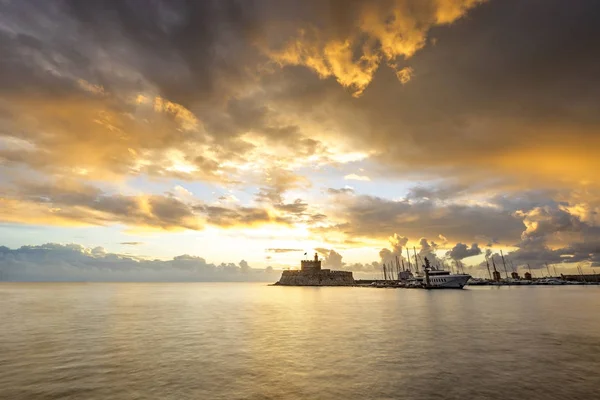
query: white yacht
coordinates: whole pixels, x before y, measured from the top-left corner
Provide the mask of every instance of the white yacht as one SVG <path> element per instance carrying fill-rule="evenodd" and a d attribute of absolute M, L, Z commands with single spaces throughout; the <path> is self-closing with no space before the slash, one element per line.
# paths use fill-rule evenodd
<path fill-rule="evenodd" d="M 451 274 L 449 271 L 433 269 L 429 271 L 429 286 L 439 288 L 455 288 L 462 289 L 467 283 L 471 277 L 471 275 L 465 274 Z M 425 277 L 422 277 L 422 278 L 425 283 Z"/>
<path fill-rule="evenodd" d="M 429 266 L 429 261 L 425 258 L 426 265 L 424 265 L 425 275 L 420 275 L 412 277 L 408 283 L 410 285 L 432 288 L 449 288 L 462 289 L 472 277 L 468 274 L 453 274 L 448 271 L 438 269 Z M 429 280 L 428 284 L 426 275 L 428 275 Z"/>

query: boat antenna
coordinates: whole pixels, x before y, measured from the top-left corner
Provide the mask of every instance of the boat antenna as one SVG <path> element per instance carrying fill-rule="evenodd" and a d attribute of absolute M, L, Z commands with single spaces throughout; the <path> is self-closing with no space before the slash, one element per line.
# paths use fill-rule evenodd
<path fill-rule="evenodd" d="M 502 250 L 500 250 L 502 260 L 505 272 L 505 275 L 508 280 L 508 275 L 505 261 Z"/>

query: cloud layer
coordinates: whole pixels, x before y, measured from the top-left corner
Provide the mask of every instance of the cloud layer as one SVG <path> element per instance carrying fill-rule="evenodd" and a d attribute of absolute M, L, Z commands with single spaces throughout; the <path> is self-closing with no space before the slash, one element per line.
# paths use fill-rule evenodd
<path fill-rule="evenodd" d="M 595 17 L 600 9 L 594 0 L 529 2 L 513 0 L 249 1 L 153 1 L 142 6 L 135 0 L 51 1 L 7 1 L 0 3 L 0 208 L 0 222 L 5 225 L 122 227 L 130 231 L 174 232 L 213 229 L 226 239 L 224 232 L 284 227 L 297 242 L 261 243 L 276 258 L 295 248 L 325 248 L 328 265 L 345 268 L 342 252 L 357 247 L 369 248 L 373 258 L 356 263 L 356 268 L 371 268 L 371 259 L 391 260 L 416 246 L 420 257 L 462 259 L 478 256 L 486 249 L 511 251 L 516 263 L 569 262 L 598 263 L 600 236 L 599 132 L 600 60 L 595 40 L 600 30 Z"/>
<path fill-rule="evenodd" d="M 209 263 L 201 257 L 182 255 L 167 261 L 139 259 L 134 257 L 106 252 L 102 247 L 88 248 L 76 244 L 66 245 L 48 243 L 40 246 L 25 246 L 12 250 L 4 246 L 0 246 L 0 270 L 5 281 L 160 281 L 256 281 L 271 282 L 278 279 L 279 273 L 272 270 L 252 269 L 244 259 L 238 264 L 230 263 L 217 265 Z"/>

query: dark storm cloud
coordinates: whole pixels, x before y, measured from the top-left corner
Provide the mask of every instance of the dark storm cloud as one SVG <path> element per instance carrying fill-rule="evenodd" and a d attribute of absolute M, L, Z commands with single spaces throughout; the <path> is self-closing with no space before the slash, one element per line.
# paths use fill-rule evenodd
<path fill-rule="evenodd" d="M 594 18 L 599 6 L 591 0 L 567 6 L 560 0 L 543 2 L 491 1 L 481 5 L 471 1 L 367 2 L 310 1 L 306 2 L 277 2 L 265 0 L 248 2 L 226 1 L 157 1 L 141 4 L 137 1 L 3 2 L 6 28 L 2 30 L 7 57 L 2 57 L 7 84 L 18 81 L 34 82 L 36 90 L 52 89 L 57 81 L 71 93 L 80 77 L 113 91 L 152 89 L 162 96 L 193 111 L 216 142 L 223 144 L 222 156 L 241 157 L 243 152 L 232 148 L 250 146 L 236 137 L 253 130 L 275 142 L 304 143 L 312 149 L 320 142 L 298 127 L 306 120 L 341 131 L 354 146 L 380 152 L 380 160 L 398 173 L 431 176 L 444 171 L 473 179 L 501 171 L 522 181 L 539 174 L 548 179 L 548 171 L 539 168 L 540 159 L 525 154 L 542 140 L 547 155 L 563 160 L 569 155 L 558 152 L 568 130 L 573 152 L 586 150 L 578 145 L 596 137 L 599 120 L 595 108 L 600 87 L 595 75 L 600 59 L 592 41 L 600 33 Z M 343 40 L 373 48 L 362 62 L 344 58 Z M 414 70 L 414 78 L 406 85 L 399 84 L 393 68 L 377 67 L 385 60 L 399 68 L 408 63 Z M 357 101 L 340 88 L 336 82 L 365 92 Z M 372 39 L 363 43 L 355 39 L 360 32 Z M 287 116 L 287 123 L 272 123 L 279 116 Z M 597 166 L 591 157 L 582 167 Z M 263 89 L 248 96 L 248 87 Z M 435 45 L 427 45 L 428 36 L 437 39 Z M 293 146 L 301 155 L 303 146 Z M 35 81 L 47 79 L 48 85 Z M 530 171 L 516 175 L 523 168 Z"/>
<path fill-rule="evenodd" d="M 594 1 L 582 1 L 572 8 L 561 1 L 538 2 L 492 1 L 470 11 L 469 16 L 450 27 L 436 28 L 429 35 L 438 39 L 436 45 L 426 47 L 408 60 L 415 71 L 415 77 L 405 86 L 394 84 L 395 76 L 385 69 L 379 69 L 372 83 L 358 100 L 345 96 L 326 84 L 310 84 L 303 88 L 294 82 L 288 83 L 295 97 L 281 100 L 290 102 L 290 109 L 301 110 L 304 104 L 311 104 L 306 111 L 320 118 L 330 118 L 358 148 L 371 148 L 381 153 L 378 160 L 406 176 L 454 178 L 472 184 L 478 181 L 490 182 L 501 188 L 550 187 L 558 185 L 578 185 L 579 177 L 593 181 L 593 172 L 599 165 L 584 142 L 598 144 L 599 118 L 595 111 L 600 87 L 596 74 L 600 59 L 592 40 L 600 34 L 594 19 L 598 6 Z"/>
<path fill-rule="evenodd" d="M 201 257 L 186 255 L 178 256 L 166 261 L 158 260 L 146 260 L 107 252 L 101 247 L 89 249 L 77 244 L 66 245 L 51 243 L 38 246 L 23 246 L 17 249 L 11 249 L 0 245 L 0 269 L 3 273 L 3 279 L 10 281 L 272 281 L 276 280 L 279 274 L 272 271 L 252 269 L 244 259 L 237 265 L 233 263 L 211 264 Z"/>

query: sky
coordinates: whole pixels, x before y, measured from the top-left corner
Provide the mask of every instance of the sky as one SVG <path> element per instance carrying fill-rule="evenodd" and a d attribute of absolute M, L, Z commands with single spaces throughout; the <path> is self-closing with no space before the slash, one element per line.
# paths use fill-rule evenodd
<path fill-rule="evenodd" d="M 302 257 L 318 252 L 328 267 L 370 273 L 409 250 L 440 264 L 460 262 L 477 269 L 485 266 L 485 256 L 506 255 L 517 268 L 545 269 L 545 263 L 567 270 L 600 266 L 600 82 L 599 3 L 593 0 L 328 0 L 281 1 L 271 0 L 141 1 L 1 0 L 0 11 L 0 247 L 0 264 L 39 276 L 76 276 L 69 268 L 116 262 L 135 277 L 137 266 L 156 263 L 169 275 L 184 258 L 213 278 L 212 271 L 297 268 Z M 45 266 L 67 265 L 60 273 Z"/>

